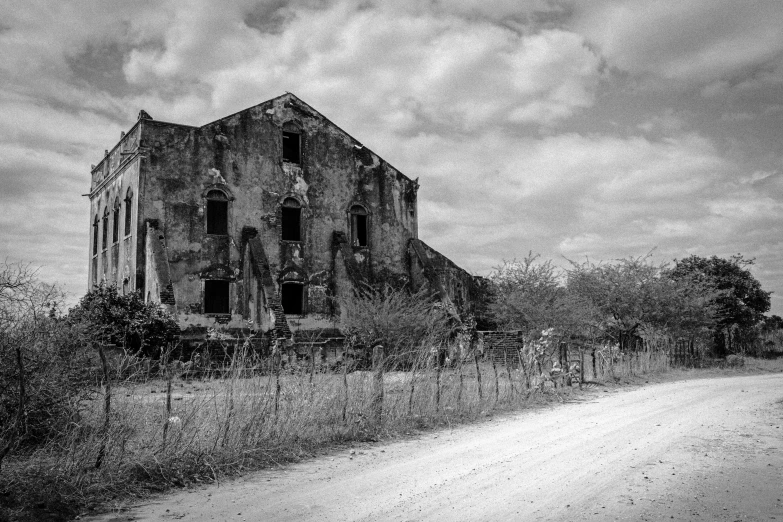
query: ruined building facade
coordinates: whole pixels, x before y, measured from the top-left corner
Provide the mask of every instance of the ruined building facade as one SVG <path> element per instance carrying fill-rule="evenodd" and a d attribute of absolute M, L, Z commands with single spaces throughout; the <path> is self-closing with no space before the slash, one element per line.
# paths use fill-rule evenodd
<path fill-rule="evenodd" d="M 148 302 L 158 303 L 176 315 L 185 339 L 203 338 L 210 328 L 290 336 L 298 331 L 339 328 L 339 297 L 363 283 L 409 281 L 414 288 L 425 284 L 455 315 L 471 313 L 478 287 L 476 279 L 418 239 L 417 182 L 408 178 L 297 97 L 286 94 L 200 127 L 156 121 L 142 110 L 136 123 L 92 171 L 90 198 L 91 219 L 89 285 L 116 284 L 120 292 L 141 291 Z"/>

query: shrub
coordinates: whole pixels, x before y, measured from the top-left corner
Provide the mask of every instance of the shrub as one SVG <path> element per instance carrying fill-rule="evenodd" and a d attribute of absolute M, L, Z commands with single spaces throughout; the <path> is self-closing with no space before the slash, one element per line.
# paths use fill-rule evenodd
<path fill-rule="evenodd" d="M 118 293 L 116 286 L 102 284 L 86 294 L 77 306 L 69 310 L 68 319 L 72 325 L 88 325 L 100 335 L 101 340 L 122 347 L 128 352 L 149 357 L 158 357 L 165 346 L 175 340 L 179 332 L 176 320 L 154 303 L 145 303 L 140 292 L 134 292 L 124 295 Z"/>

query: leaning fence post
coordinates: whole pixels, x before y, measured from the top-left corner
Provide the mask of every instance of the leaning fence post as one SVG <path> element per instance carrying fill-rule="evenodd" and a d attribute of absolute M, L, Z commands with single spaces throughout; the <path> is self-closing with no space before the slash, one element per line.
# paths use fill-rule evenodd
<path fill-rule="evenodd" d="M 102 439 L 95 465 L 95 469 L 100 469 L 105 455 L 109 429 L 111 406 L 111 390 L 108 367 L 104 348 L 102 343 L 98 343 L 98 349 L 103 372 L 103 378 L 105 386 L 104 405 L 104 424 L 102 430 Z"/>
<path fill-rule="evenodd" d="M 474 359 L 475 363 L 477 380 L 479 400 L 483 400 L 483 395 L 481 379 L 481 373 L 479 363 L 479 355 L 478 351 L 474 351 Z"/>
<path fill-rule="evenodd" d="M 495 403 L 497 403 L 499 399 L 499 381 L 497 368 L 496 363 L 494 349 L 491 353 L 491 358 L 493 371 L 494 375 L 495 393 Z"/>
<path fill-rule="evenodd" d="M 274 411 L 276 417 L 279 409 L 279 401 L 281 392 L 280 377 L 281 358 L 282 360 L 281 352 L 278 341 L 276 339 L 273 349 L 272 362 L 275 379 L 275 400 Z"/>
<path fill-rule="evenodd" d="M 508 364 L 508 350 L 504 348 L 504 365 L 506 369 L 508 378 L 509 379 L 511 400 L 513 401 L 515 397 L 515 391 L 513 378 L 512 371 Z M 513 360 L 512 365 L 513 367 Z"/>
<path fill-rule="evenodd" d="M 347 409 L 349 398 L 349 393 L 347 375 L 348 366 L 347 347 L 344 347 L 342 366 L 343 387 L 344 393 L 344 397 L 342 409 L 342 421 L 345 422 L 347 417 Z"/>
<path fill-rule="evenodd" d="M 441 397 L 441 376 L 442 370 L 440 362 L 440 353 L 441 352 L 437 351 L 434 360 L 436 371 L 436 382 L 435 399 L 436 413 L 439 412 L 440 401 Z"/>
<path fill-rule="evenodd" d="M 380 344 L 374 347 L 372 356 L 373 372 L 373 393 L 372 408 L 376 423 L 379 427 L 381 421 L 383 405 L 383 380 L 384 348 Z"/>

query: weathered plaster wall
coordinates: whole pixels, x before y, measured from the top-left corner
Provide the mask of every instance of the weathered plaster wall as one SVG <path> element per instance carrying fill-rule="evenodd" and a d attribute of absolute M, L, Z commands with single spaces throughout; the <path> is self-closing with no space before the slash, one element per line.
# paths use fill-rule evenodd
<path fill-rule="evenodd" d="M 347 246 L 361 278 L 370 281 L 392 275 L 406 277 L 408 269 L 406 244 L 417 235 L 416 184 L 292 95 L 286 95 L 198 128 L 145 120 L 142 141 L 147 153 L 142 173 L 144 184 L 140 220 L 158 220 L 165 236 L 171 276 L 181 324 L 196 327 L 214 326 L 216 319 L 202 314 L 203 278 L 231 279 L 231 317 L 227 327 L 243 327 L 243 315 L 250 316 L 242 270 L 242 227 L 254 227 L 265 251 L 274 285 L 285 279 L 305 283 L 307 317 L 297 320 L 301 324 L 319 325 L 334 311 L 329 297 L 351 281 L 335 276 L 334 231 L 350 236 L 349 207 L 361 203 L 368 211 L 369 244 L 365 247 Z M 228 237 L 212 236 L 205 234 L 205 194 L 213 186 L 230 194 Z M 302 242 L 281 241 L 281 201 L 292 196 L 302 203 Z M 302 132 L 301 163 L 296 165 L 282 161 L 282 128 Z"/>
<path fill-rule="evenodd" d="M 137 216 L 138 197 L 140 184 L 140 168 L 143 151 L 139 148 L 141 128 L 140 121 L 120 141 L 104 158 L 98 165 L 93 167 L 91 173 L 90 202 L 90 230 L 88 288 L 103 282 L 116 284 L 120 290 L 132 291 L 138 287 L 142 280 L 138 277 L 137 266 L 138 254 L 143 251 L 143 246 L 139 245 L 141 238 Z M 119 235 L 117 243 L 113 242 L 114 206 L 118 200 L 120 204 L 118 228 Z M 125 235 L 126 201 L 129 189 L 131 193 L 130 234 Z M 102 236 L 104 209 L 108 209 L 107 249 L 103 249 Z M 94 249 L 94 241 L 93 226 L 97 215 L 99 224 L 97 255 L 93 255 Z"/>
<path fill-rule="evenodd" d="M 415 289 L 427 284 L 441 301 L 454 307 L 453 310 L 463 319 L 469 315 L 478 316 L 482 311 L 480 306 L 484 299 L 484 292 L 480 279 L 473 276 L 421 240 L 415 239 L 410 241 L 409 252 L 411 281 Z"/>

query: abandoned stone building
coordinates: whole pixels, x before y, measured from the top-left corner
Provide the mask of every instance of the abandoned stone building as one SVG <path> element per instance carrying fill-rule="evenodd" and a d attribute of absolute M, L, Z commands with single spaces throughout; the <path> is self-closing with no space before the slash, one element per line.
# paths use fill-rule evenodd
<path fill-rule="evenodd" d="M 364 283 L 409 281 L 415 289 L 425 284 L 455 315 L 473 312 L 480 282 L 418 238 L 417 181 L 411 180 L 290 92 L 200 127 L 157 121 L 142 110 L 135 124 L 93 169 L 89 196 L 91 217 L 89 285 L 116 284 L 120 292 L 141 291 L 148 302 L 159 303 L 177 317 L 185 339 L 203 339 L 210 329 L 230 332 L 239 329 L 258 335 L 265 333 L 288 338 L 302 331 L 339 329 L 339 297 Z"/>

